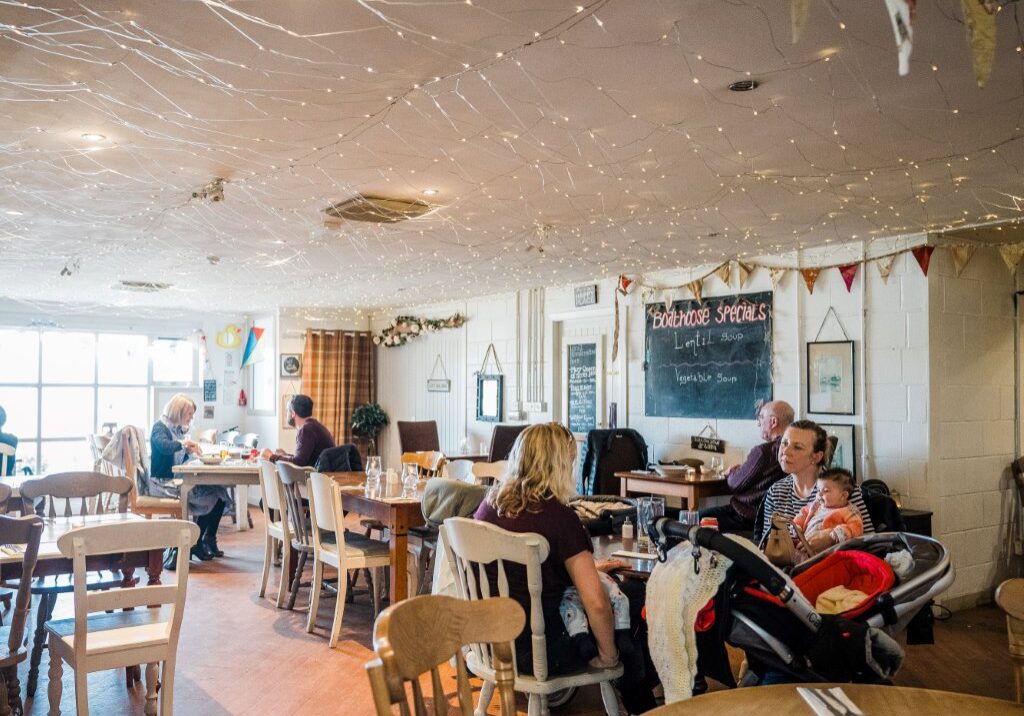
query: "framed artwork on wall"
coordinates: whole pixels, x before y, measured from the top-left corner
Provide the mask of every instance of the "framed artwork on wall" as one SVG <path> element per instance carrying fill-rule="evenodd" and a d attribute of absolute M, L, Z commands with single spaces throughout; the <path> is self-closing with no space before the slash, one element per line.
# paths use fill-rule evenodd
<path fill-rule="evenodd" d="M 836 448 L 832 456 L 831 467 L 840 467 L 848 470 L 856 477 L 855 429 L 854 425 L 826 424 L 819 424 L 829 436 L 833 436 L 837 438 Z"/>
<path fill-rule="evenodd" d="M 822 342 L 811 342 L 807 344 L 807 412 L 814 414 L 837 415 L 855 415 L 854 341 L 824 341 Z"/>
<path fill-rule="evenodd" d="M 503 415 L 503 374 L 477 374 L 477 403 L 476 420 L 486 422 L 501 422 Z"/>
<path fill-rule="evenodd" d="M 286 354 L 282 353 L 280 356 L 280 377 L 288 379 L 300 378 L 302 374 L 302 354 Z"/>

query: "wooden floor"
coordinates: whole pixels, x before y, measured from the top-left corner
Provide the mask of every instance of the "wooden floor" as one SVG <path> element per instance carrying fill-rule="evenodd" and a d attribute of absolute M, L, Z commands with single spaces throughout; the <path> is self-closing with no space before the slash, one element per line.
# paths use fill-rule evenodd
<path fill-rule="evenodd" d="M 365 594 L 347 607 L 342 640 L 334 651 L 327 648 L 325 634 L 334 605 L 333 597 L 322 600 L 316 635 L 305 634 L 304 590 L 294 612 L 275 609 L 271 600 L 256 598 L 262 558 L 262 528 L 238 534 L 225 519 L 221 541 L 227 557 L 208 563 L 194 563 L 180 643 L 175 690 L 175 713 L 187 716 L 217 716 L 229 714 L 304 714 L 343 714 L 355 716 L 374 713 L 362 664 L 370 658 L 371 611 Z M 1007 699 L 1012 697 L 1012 677 L 1007 655 L 1005 624 L 997 609 L 989 607 L 957 613 L 948 621 L 937 624 L 935 646 L 907 646 L 907 659 L 896 681 L 900 685 L 959 691 Z M 143 690 L 126 691 L 122 672 L 100 672 L 89 677 L 91 714 L 143 714 Z M 584 690 L 560 714 L 603 714 L 597 688 Z M 29 704 L 26 713 L 46 715 L 46 660 L 44 656 L 37 701 Z M 72 672 L 66 668 L 62 712 L 73 715 L 75 708 Z M 70 594 L 59 598 L 58 616 L 71 616 Z M 271 586 L 276 585 L 277 571 L 271 573 Z M 525 714 L 525 701 L 519 702 L 520 712 Z"/>

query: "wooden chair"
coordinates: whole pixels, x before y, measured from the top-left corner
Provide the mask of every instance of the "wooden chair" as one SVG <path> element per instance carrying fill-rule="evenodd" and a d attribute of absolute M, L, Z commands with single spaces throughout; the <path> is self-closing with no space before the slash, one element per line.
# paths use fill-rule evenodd
<path fill-rule="evenodd" d="M 463 601 L 444 596 L 418 596 L 390 607 L 378 617 L 374 631 L 374 650 L 377 656 L 365 665 L 374 700 L 377 716 L 392 716 L 392 705 L 399 704 L 401 715 L 410 714 L 406 684 L 411 683 L 414 714 L 427 714 L 419 676 L 430 671 L 434 715 L 448 714 L 451 708 L 437 667 L 451 659 L 455 659 L 459 713 L 466 715 L 472 712 L 472 692 L 462 648 L 472 643 L 492 654 L 495 671 L 494 677 L 503 716 L 516 714 L 513 687 L 515 677 L 512 642 L 523 629 L 525 617 L 521 606 L 510 598 L 492 598 L 467 604 Z"/>
<path fill-rule="evenodd" d="M 396 421 L 399 437 L 399 447 L 401 452 L 434 451 L 440 451 L 439 435 L 436 421 Z"/>
<path fill-rule="evenodd" d="M 469 460 L 457 459 L 445 463 L 447 478 L 463 481 L 473 481 L 473 462 Z"/>
<path fill-rule="evenodd" d="M 43 529 L 43 522 L 37 515 L 17 518 L 0 516 L 0 544 L 23 545 L 22 578 L 19 583 L 15 605 L 5 644 L 0 641 L 0 716 L 6 716 L 13 712 L 19 714 L 23 713 L 20 684 L 18 677 L 18 665 L 27 659 L 28 654 L 24 641 L 25 628 L 31 606 L 30 585 L 36 562 Z"/>
<path fill-rule="evenodd" d="M 419 469 L 420 475 L 424 477 L 432 477 L 440 475 L 445 462 L 443 453 L 435 451 L 423 451 L 419 452 L 409 452 L 401 454 L 401 464 L 416 464 Z"/>
<path fill-rule="evenodd" d="M 345 605 L 349 570 L 358 569 L 374 569 L 377 576 L 375 581 L 379 586 L 383 581 L 383 571 L 390 567 L 390 550 L 387 544 L 352 534 L 346 534 L 344 527 L 340 493 L 332 479 L 324 474 L 313 472 L 307 481 L 307 491 L 311 516 L 314 569 L 306 628 L 307 633 L 312 633 L 315 625 L 324 578 L 323 565 L 329 565 L 337 570 L 337 598 L 329 641 L 329 647 L 334 648 L 340 635 Z M 380 613 L 380 589 L 373 589 L 374 616 Z"/>
<path fill-rule="evenodd" d="M 162 497 L 140 494 L 140 479 L 144 480 L 139 469 L 134 463 L 132 458 L 133 450 L 130 449 L 131 431 L 121 430 L 121 436 L 125 475 L 132 481 L 132 488 L 129 498 L 131 512 L 151 519 L 156 515 L 166 515 L 176 519 L 186 519 L 187 516 L 180 500 L 172 498 Z M 141 450 L 145 450 L 145 446 L 141 446 Z"/>
<path fill-rule="evenodd" d="M 511 449 L 519 435 L 529 424 L 525 424 L 515 425 L 499 424 L 494 426 L 488 458 L 488 462 L 496 462 L 508 459 Z"/>
<path fill-rule="evenodd" d="M 1024 578 L 1014 578 L 1005 581 L 998 586 L 995 595 L 996 604 L 1006 613 L 1010 657 L 1013 667 L 1016 702 L 1024 704 Z"/>
<path fill-rule="evenodd" d="M 490 463 L 474 462 L 472 468 L 472 472 L 477 484 L 490 485 L 496 481 L 500 481 L 505 476 L 508 466 L 508 461 L 503 460 L 495 463 Z"/>
<path fill-rule="evenodd" d="M 285 548 L 291 542 L 291 535 L 284 507 L 282 505 L 282 488 L 275 463 L 261 459 L 259 463 L 260 469 L 260 487 L 265 530 L 265 545 L 264 560 L 259 597 L 265 597 L 271 563 L 278 548 L 282 549 L 284 555 L 276 605 L 279 608 L 283 607 L 287 588 L 287 577 L 290 566 L 290 550 Z"/>
<path fill-rule="evenodd" d="M 59 714 L 64 661 L 75 671 L 75 693 L 78 716 L 89 715 L 87 676 L 90 672 L 146 663 L 146 714 L 157 714 L 158 665 L 162 665 L 159 676 L 159 713 L 165 716 L 173 714 L 173 684 L 178 638 L 184 609 L 189 567 L 189 550 L 199 537 L 198 525 L 179 519 L 89 526 L 71 530 L 59 538 L 57 545 L 62 555 L 73 560 L 74 588 L 74 619 L 48 621 L 45 627 L 50 639 L 49 704 L 51 716 Z M 135 550 L 153 550 L 177 547 L 176 583 L 113 589 L 106 592 L 89 592 L 86 557 Z M 169 609 L 141 609 L 103 614 L 106 610 L 169 605 Z"/>
<path fill-rule="evenodd" d="M 533 675 L 515 674 L 515 690 L 529 694 L 529 714 L 548 713 L 547 699 L 549 695 L 567 688 L 596 683 L 600 685 L 603 703 L 609 716 L 618 716 L 618 700 L 610 682 L 624 673 L 621 665 L 611 669 L 587 669 L 577 673 L 553 677 L 548 676 L 544 617 L 541 601 L 541 564 L 549 555 L 548 541 L 535 533 L 513 533 L 491 524 L 464 518 L 450 518 L 443 523 L 447 555 L 461 598 L 468 600 L 487 599 L 494 588 L 485 571 L 485 566 L 497 561 L 497 596 L 507 597 L 509 592 L 505 563 L 516 563 L 525 567 L 530 603 L 529 619 L 533 657 Z M 485 715 L 501 666 L 494 660 L 492 652 L 473 644 L 467 658 L 468 668 L 484 682 L 476 714 Z"/>
<path fill-rule="evenodd" d="M 314 554 L 310 526 L 299 490 L 300 486 L 306 483 L 310 470 L 285 461 L 278 461 L 276 464 L 281 488 L 280 503 L 284 510 L 282 520 L 287 519 L 290 532 L 290 546 L 297 554 L 297 564 L 289 592 L 287 607 L 289 610 L 293 609 L 301 583 L 301 578 L 307 559 Z M 285 543 L 285 550 L 287 553 L 289 545 Z M 285 570 L 282 575 L 287 575 L 289 571 Z"/>
<path fill-rule="evenodd" d="M 0 482 L 0 512 L 5 514 L 9 512 L 10 506 L 9 502 L 13 491 L 10 485 Z M 15 592 L 11 589 L 0 587 L 0 601 L 3 605 L 5 610 L 11 609 L 12 598 Z M 3 618 L 0 614 L 0 626 L 3 626 Z M 20 514 L 27 514 L 19 509 Z M 7 541 L 11 544 L 16 542 Z"/>
<path fill-rule="evenodd" d="M 126 513 L 133 482 L 125 477 L 92 472 L 67 472 L 25 481 L 20 488 L 22 498 L 30 505 L 38 498 L 44 499 L 43 511 L 49 519 L 58 516 L 57 501 L 63 501 L 62 517 L 97 514 L 97 507 L 104 504 L 104 495 L 117 495 L 117 512 Z M 33 697 L 36 689 L 40 662 L 46 636 L 45 625 L 52 616 L 58 595 L 74 591 L 77 587 L 68 574 L 41 577 L 34 581 L 30 593 L 41 596 L 37 608 L 37 623 L 31 656 L 26 695 Z M 121 586 L 126 578 L 122 572 L 117 570 L 108 572 L 91 572 L 85 588 L 91 590 L 106 590 Z M 133 685 L 133 671 L 127 674 L 128 686 Z M 77 511 L 72 508 L 75 500 L 80 501 Z"/>
<path fill-rule="evenodd" d="M 415 594 L 429 593 L 432 585 L 432 576 L 440 525 L 449 517 L 471 517 L 486 496 L 487 488 L 470 482 L 443 478 L 434 478 L 427 481 L 422 494 L 421 508 L 425 523 L 420 526 L 408 528 L 408 548 L 412 588 L 411 592 Z"/>

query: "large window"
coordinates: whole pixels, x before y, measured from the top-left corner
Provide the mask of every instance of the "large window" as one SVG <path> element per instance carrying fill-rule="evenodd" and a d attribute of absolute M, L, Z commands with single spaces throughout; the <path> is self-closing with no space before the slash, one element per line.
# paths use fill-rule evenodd
<path fill-rule="evenodd" d="M 19 468 L 27 467 L 37 474 L 91 468 L 92 459 L 86 439 L 89 434 L 102 431 L 105 426 L 122 427 L 128 425 L 149 429 L 153 387 L 171 384 L 192 385 L 195 381 L 195 350 L 191 340 L 130 334 L 0 328 L 0 404 L 8 414 L 4 430 L 19 438 L 16 456 Z"/>

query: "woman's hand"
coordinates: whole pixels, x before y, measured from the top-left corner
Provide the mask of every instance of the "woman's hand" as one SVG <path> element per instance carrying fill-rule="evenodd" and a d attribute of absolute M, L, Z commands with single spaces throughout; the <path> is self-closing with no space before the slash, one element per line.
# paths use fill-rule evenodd
<path fill-rule="evenodd" d="M 261 453 L 261 457 L 265 460 L 269 460 L 273 454 L 269 448 L 264 448 Z"/>
<path fill-rule="evenodd" d="M 193 441 L 189 440 L 186 440 L 181 443 L 188 454 L 198 455 L 203 454 L 199 445 Z"/>
<path fill-rule="evenodd" d="M 615 570 L 629 568 L 629 564 L 621 560 L 615 559 L 605 559 L 603 560 L 595 560 L 595 566 L 598 571 L 606 573 L 609 573 Z"/>
<path fill-rule="evenodd" d="M 589 661 L 589 665 L 593 668 L 604 669 L 608 669 L 613 668 L 619 664 L 619 655 L 616 650 L 612 655 L 608 656 L 600 653 Z"/>

